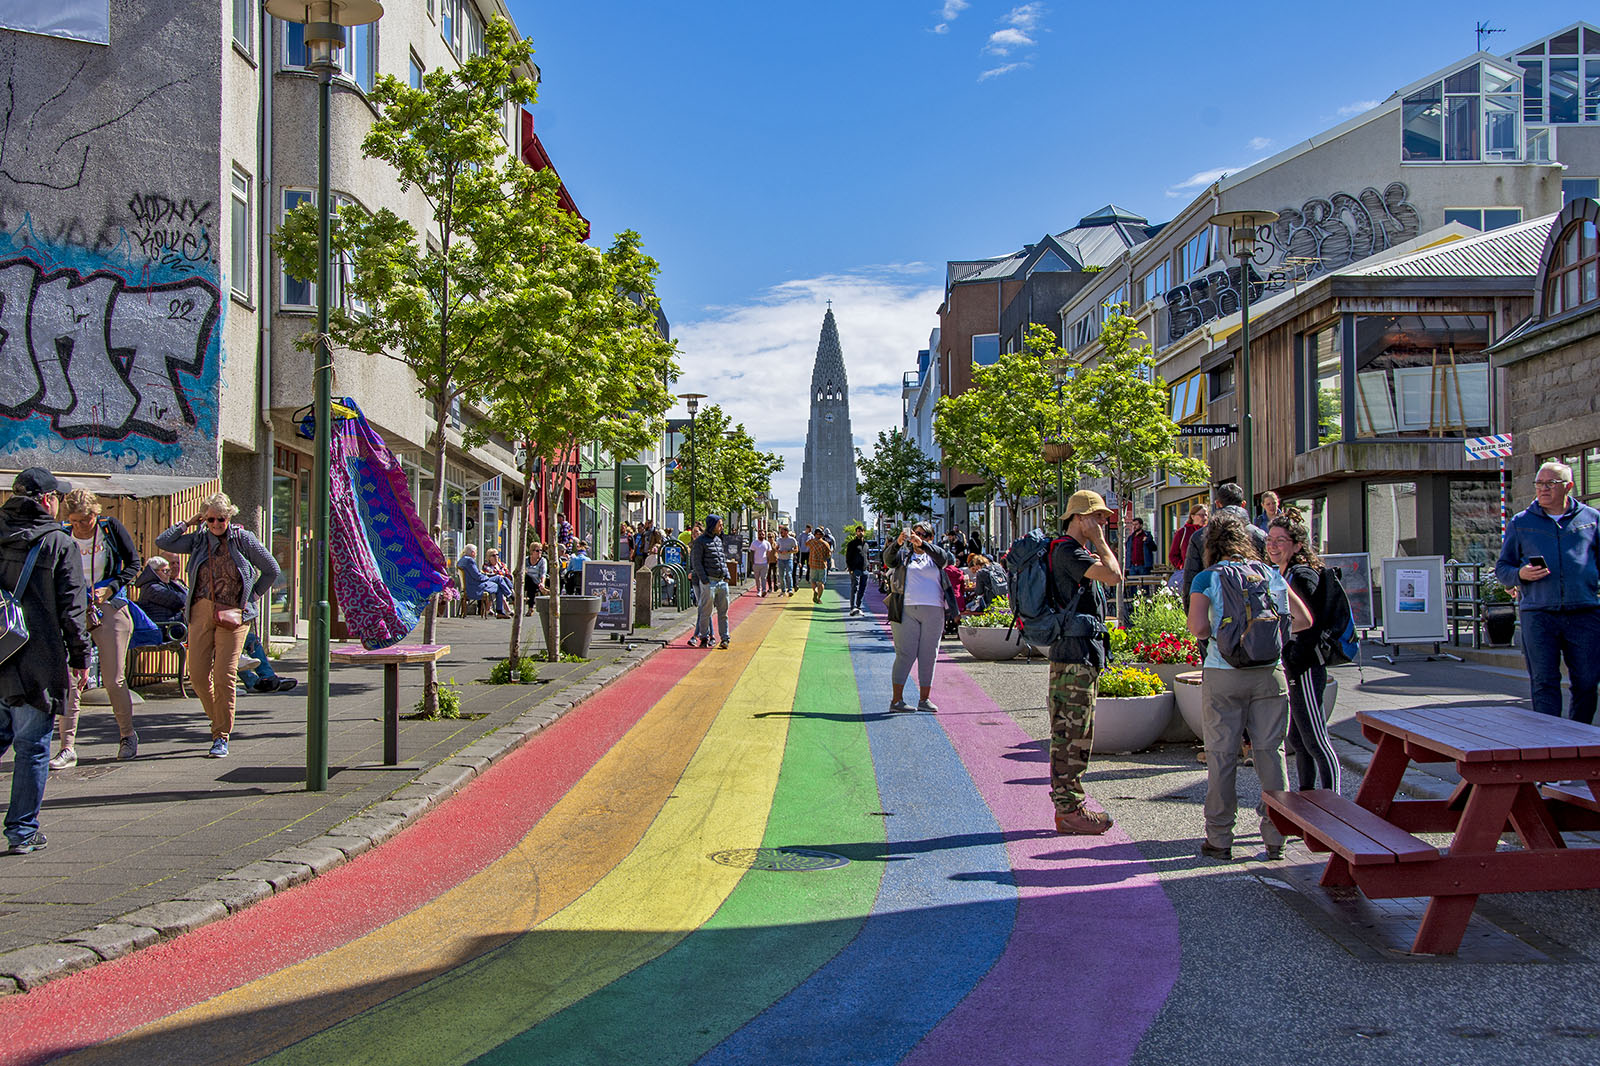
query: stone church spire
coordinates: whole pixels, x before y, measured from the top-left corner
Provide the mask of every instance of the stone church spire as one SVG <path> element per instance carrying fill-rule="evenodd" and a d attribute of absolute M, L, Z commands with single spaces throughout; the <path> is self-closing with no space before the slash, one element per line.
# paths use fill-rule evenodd
<path fill-rule="evenodd" d="M 855 453 L 849 412 L 847 379 L 837 325 L 830 306 L 824 316 L 811 380 L 808 431 L 795 520 L 802 529 L 805 524 L 827 526 L 842 547 L 844 526 L 861 521 L 864 514 L 856 487 Z"/>

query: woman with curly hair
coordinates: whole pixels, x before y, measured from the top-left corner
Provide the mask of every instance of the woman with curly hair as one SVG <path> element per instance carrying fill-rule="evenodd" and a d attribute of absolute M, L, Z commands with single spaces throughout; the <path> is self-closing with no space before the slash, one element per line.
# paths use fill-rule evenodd
<path fill-rule="evenodd" d="M 1322 708 L 1327 676 L 1326 668 L 1315 652 L 1321 621 L 1313 613 L 1312 626 L 1286 640 L 1283 657 L 1289 695 L 1288 739 L 1294 750 L 1299 790 L 1323 788 L 1339 791 L 1341 782 L 1339 759 L 1332 746 Z M 1288 507 L 1268 524 L 1266 543 L 1267 554 L 1292 589 L 1310 608 L 1322 602 L 1319 594 L 1322 581 L 1330 579 L 1318 553 L 1311 546 L 1309 529 L 1297 509 Z"/>

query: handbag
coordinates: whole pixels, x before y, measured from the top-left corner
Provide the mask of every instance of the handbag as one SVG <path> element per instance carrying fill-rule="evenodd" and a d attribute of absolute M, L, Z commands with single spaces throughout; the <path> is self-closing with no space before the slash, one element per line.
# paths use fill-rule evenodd
<path fill-rule="evenodd" d="M 903 621 L 903 615 L 904 599 L 903 594 L 890 592 L 885 598 L 885 603 L 887 618 L 891 623 L 899 623 Z"/>
<path fill-rule="evenodd" d="M 233 631 L 243 628 L 245 624 L 243 616 L 242 608 L 225 608 L 213 606 L 213 623 L 218 628 Z"/>
<path fill-rule="evenodd" d="M 0 662 L 4 662 L 16 654 L 29 641 L 29 633 L 20 598 L 29 580 L 42 544 L 40 540 L 35 542 L 26 559 L 14 591 L 8 591 L 0 586 Z"/>

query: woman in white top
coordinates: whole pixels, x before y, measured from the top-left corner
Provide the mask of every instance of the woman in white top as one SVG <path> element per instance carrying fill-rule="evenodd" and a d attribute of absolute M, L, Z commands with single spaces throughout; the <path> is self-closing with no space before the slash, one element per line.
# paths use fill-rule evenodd
<path fill-rule="evenodd" d="M 901 621 L 891 623 L 896 650 L 892 674 L 891 711 L 911 710 L 904 698 L 904 688 L 914 662 L 917 667 L 920 692 L 918 711 L 935 712 L 939 709 L 931 700 L 930 695 L 939 642 L 944 630 L 946 594 L 950 584 L 943 568 L 955 561 L 951 554 L 928 538 L 928 530 L 920 524 L 901 532 L 885 553 L 886 564 L 897 571 L 891 585 L 904 589 Z"/>
<path fill-rule="evenodd" d="M 132 716 L 132 697 L 125 681 L 126 660 L 134 626 L 124 590 L 138 575 L 143 563 L 126 528 L 115 517 L 103 516 L 94 491 L 75 488 L 63 500 L 67 528 L 77 546 L 91 600 L 91 619 L 97 610 L 102 620 L 90 630 L 97 649 L 100 674 L 120 733 L 118 760 L 132 759 L 137 753 L 138 739 Z M 52 769 L 64 769 L 77 765 L 76 741 L 82 691 L 76 683 L 71 686 L 60 726 L 60 749 L 50 763 Z"/>

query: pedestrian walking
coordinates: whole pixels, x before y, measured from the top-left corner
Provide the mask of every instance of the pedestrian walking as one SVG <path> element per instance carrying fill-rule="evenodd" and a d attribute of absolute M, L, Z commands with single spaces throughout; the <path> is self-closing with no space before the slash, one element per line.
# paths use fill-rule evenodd
<path fill-rule="evenodd" d="M 0 663 L 0 753 L 14 749 L 11 791 L 3 827 L 11 854 L 29 854 L 48 845 L 40 826 L 39 813 L 48 780 L 55 717 L 65 709 L 70 685 L 86 687 L 91 643 L 87 625 L 88 588 L 74 542 L 55 518 L 60 498 L 71 487 L 40 467 L 23 469 L 13 481 L 11 498 L 0 508 L 0 583 L 19 602 L 26 627 L 26 644 Z"/>
<path fill-rule="evenodd" d="M 809 579 L 812 587 L 814 604 L 820 602 L 831 564 L 833 545 L 824 528 L 818 526 L 813 532 L 810 540 L 807 545 L 807 553 L 809 569 Z"/>
<path fill-rule="evenodd" d="M 1341 786 L 1340 762 L 1331 742 L 1322 706 L 1328 671 L 1315 650 L 1326 621 L 1316 615 L 1317 605 L 1323 603 L 1322 582 L 1334 580 L 1311 544 L 1309 529 L 1297 511 L 1290 509 L 1273 518 L 1267 529 L 1266 545 L 1268 557 L 1311 613 L 1311 627 L 1297 634 L 1287 634 L 1283 657 L 1289 700 L 1288 742 L 1293 748 L 1296 764 L 1296 778 L 1299 790 L 1326 788 L 1338 793 Z"/>
<path fill-rule="evenodd" d="M 851 599 L 851 616 L 861 616 L 867 584 L 867 560 L 865 527 L 857 526 L 846 542 L 846 566 L 850 577 Z"/>
<path fill-rule="evenodd" d="M 691 647 L 710 648 L 712 639 L 711 614 L 715 606 L 721 648 L 728 649 L 730 641 L 728 617 L 729 591 L 729 572 L 724 554 L 724 541 L 721 535 L 721 518 L 715 514 L 707 516 L 704 533 L 691 544 L 690 568 L 697 592 L 698 611 L 695 632 L 689 643 Z"/>
<path fill-rule="evenodd" d="M 764 597 L 770 589 L 770 561 L 772 550 L 772 543 L 768 534 L 763 530 L 758 531 L 751 545 L 752 570 L 755 590 L 759 597 Z"/>
<path fill-rule="evenodd" d="M 792 596 L 796 590 L 796 585 L 794 568 L 800 549 L 800 543 L 790 532 L 787 526 L 779 524 L 778 536 L 774 544 L 774 559 L 779 581 L 779 593 Z"/>
<path fill-rule="evenodd" d="M 1190 539 L 1207 523 L 1209 511 L 1205 504 L 1197 503 L 1192 506 L 1186 523 L 1175 531 L 1169 548 L 1168 559 L 1169 565 L 1176 571 L 1181 572 L 1184 568 L 1187 551 Z"/>
<path fill-rule="evenodd" d="M 105 516 L 94 492 L 83 488 L 70 490 L 61 500 L 67 529 L 73 539 L 89 593 L 87 616 L 92 641 L 98 651 L 99 673 L 119 731 L 118 760 L 129 760 L 137 756 L 138 738 L 133 722 L 132 695 L 126 683 L 126 661 L 135 625 L 126 592 L 141 572 L 142 560 L 127 529 L 117 518 Z M 60 746 L 49 765 L 54 771 L 77 765 L 76 745 L 83 687 L 71 685 L 59 728 Z"/>
<path fill-rule="evenodd" d="M 1126 573 L 1131 576 L 1150 575 L 1157 557 L 1157 550 L 1155 541 L 1151 534 L 1145 530 L 1143 520 L 1138 517 L 1133 517 L 1130 524 L 1130 532 L 1126 539 L 1125 547 Z"/>
<path fill-rule="evenodd" d="M 1571 718 L 1582 723 L 1593 724 L 1600 676 L 1600 562 L 1600 511 L 1569 496 L 1574 483 L 1569 465 L 1549 461 L 1540 467 L 1535 480 L 1536 499 L 1509 522 L 1495 570 L 1496 577 L 1507 589 L 1519 589 L 1519 616 L 1523 649 L 1531 684 L 1532 710 L 1558 717 L 1562 715 L 1561 664 L 1565 660 L 1571 689 Z"/>
<path fill-rule="evenodd" d="M 1263 791 L 1286 789 L 1286 771 L 1282 749 L 1288 718 L 1287 686 L 1282 661 L 1282 619 L 1288 615 L 1293 634 L 1310 627 L 1309 611 L 1278 571 L 1264 564 L 1255 547 L 1248 518 L 1222 512 L 1206 526 L 1205 568 L 1196 576 L 1188 605 L 1188 629 L 1197 639 L 1209 641 L 1202 669 L 1202 731 L 1207 756 L 1207 792 L 1204 805 L 1205 837 L 1199 853 L 1208 859 L 1231 861 L 1237 806 L 1237 773 L 1245 731 L 1252 740 L 1254 765 Z M 1281 859 L 1284 836 L 1267 817 L 1264 803 L 1257 807 L 1266 860 Z"/>
<path fill-rule="evenodd" d="M 158 535 L 155 543 L 164 551 L 188 555 L 187 569 L 191 594 L 187 618 L 189 680 L 209 720 L 212 740 L 209 757 L 226 758 L 235 721 L 236 687 L 235 675 L 250 623 L 257 615 L 256 602 L 270 591 L 280 572 L 277 562 L 256 537 L 231 521 L 239 510 L 225 493 L 219 492 L 205 500 L 200 511 L 188 521 L 175 524 Z"/>
<path fill-rule="evenodd" d="M 1070 496 L 1063 517 L 1063 537 L 1052 543 L 1049 555 L 1049 578 L 1055 600 L 1069 616 L 1069 634 L 1049 646 L 1050 786 L 1058 833 L 1093 835 L 1105 833 L 1113 823 L 1108 814 L 1088 809 L 1082 777 L 1088 768 L 1092 748 L 1094 711 L 1099 677 L 1109 661 L 1109 635 L 1105 627 L 1106 603 L 1105 587 L 1119 585 L 1124 576 L 1105 529 L 1115 515 L 1098 493 L 1084 489 Z"/>
<path fill-rule="evenodd" d="M 896 653 L 892 673 L 891 711 L 911 711 L 904 698 L 904 687 L 914 665 L 917 670 L 920 696 L 916 710 L 930 713 L 939 710 L 930 697 L 940 637 L 944 631 L 946 594 L 951 590 L 945 567 L 953 564 L 954 558 L 943 546 L 933 541 L 925 526 L 918 524 L 901 531 L 885 552 L 885 561 L 891 569 L 891 586 L 898 601 L 889 614 Z"/>

